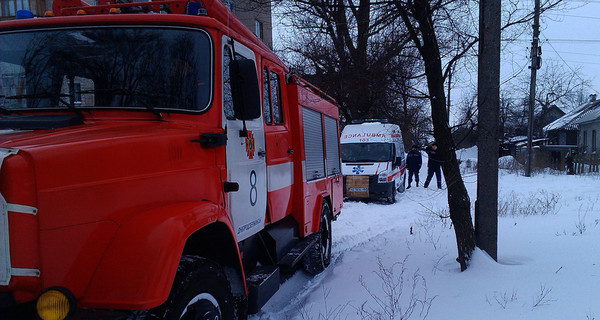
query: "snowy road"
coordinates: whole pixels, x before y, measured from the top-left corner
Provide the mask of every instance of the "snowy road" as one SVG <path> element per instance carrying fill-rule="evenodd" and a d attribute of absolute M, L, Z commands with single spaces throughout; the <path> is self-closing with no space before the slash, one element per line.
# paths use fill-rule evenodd
<path fill-rule="evenodd" d="M 600 241 L 600 180 L 598 176 L 569 176 L 558 174 L 537 174 L 530 178 L 502 171 L 499 184 L 500 205 L 507 214 L 499 218 L 498 247 L 498 263 L 476 249 L 469 270 L 461 272 L 456 259 L 456 240 L 448 219 L 440 219 L 439 215 L 447 216 L 446 190 L 412 188 L 397 196 L 396 204 L 345 202 L 341 217 L 333 223 L 332 264 L 321 274 L 311 277 L 300 271 L 283 283 L 281 288 L 252 320 L 366 319 L 378 312 L 396 312 L 396 318 L 385 316 L 381 319 L 400 319 L 398 313 L 410 313 L 405 319 L 460 320 L 554 319 L 600 319 L 600 307 L 597 302 L 600 297 L 600 259 L 598 248 Z M 476 176 L 467 174 L 464 178 L 472 202 L 476 196 Z M 389 309 L 392 295 L 399 303 Z M 388 272 L 389 277 L 380 277 L 382 271 Z"/>
<path fill-rule="evenodd" d="M 350 265 L 357 262 L 362 263 L 360 257 L 363 253 L 376 251 L 393 241 L 398 241 L 397 237 L 401 238 L 397 248 L 405 248 L 405 241 L 413 241 L 412 237 L 427 236 L 418 234 L 417 230 L 423 222 L 431 217 L 431 213 L 442 211 L 445 205 L 445 190 L 418 188 L 414 186 L 402 194 L 397 194 L 397 202 L 392 205 L 376 202 L 367 203 L 355 202 L 345 202 L 341 216 L 332 225 L 333 232 L 332 263 L 323 273 L 318 275 L 313 278 L 301 271 L 296 272 L 292 277 L 282 284 L 280 290 L 262 309 L 260 313 L 250 317 L 251 320 L 299 319 L 318 319 L 307 315 L 309 311 L 305 310 L 308 296 L 315 293 L 318 288 L 328 283 L 331 278 L 337 277 L 336 270 L 339 265 Z M 410 235 L 411 226 L 417 235 Z M 356 282 L 357 278 L 347 280 Z M 333 300 L 333 296 L 326 299 Z"/>

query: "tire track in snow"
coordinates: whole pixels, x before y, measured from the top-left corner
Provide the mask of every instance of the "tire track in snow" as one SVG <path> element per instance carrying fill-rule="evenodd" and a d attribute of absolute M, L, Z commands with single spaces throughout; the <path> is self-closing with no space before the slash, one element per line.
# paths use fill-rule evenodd
<path fill-rule="evenodd" d="M 301 310 L 307 299 L 330 275 L 338 264 L 344 263 L 344 254 L 352 250 L 360 250 L 364 247 L 373 245 L 381 241 L 386 241 L 386 234 L 403 232 L 407 234 L 411 223 L 420 216 L 411 214 L 420 209 L 419 200 L 430 197 L 430 191 L 423 190 L 419 194 L 425 197 L 416 196 L 412 198 L 400 196 L 398 202 L 392 205 L 373 203 L 345 202 L 342 215 L 333 224 L 332 263 L 324 272 L 312 278 L 300 270 L 282 284 L 279 290 L 263 308 L 258 314 L 250 316 L 248 320 L 265 320 L 302 319 Z"/>

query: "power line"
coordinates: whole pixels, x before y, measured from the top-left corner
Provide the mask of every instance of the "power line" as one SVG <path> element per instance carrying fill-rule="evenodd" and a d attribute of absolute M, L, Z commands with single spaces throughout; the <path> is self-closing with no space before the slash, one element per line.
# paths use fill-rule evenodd
<path fill-rule="evenodd" d="M 600 39 L 569 39 L 551 38 L 547 38 L 543 41 L 549 42 L 553 42 L 558 43 L 556 42 L 569 43 L 600 43 Z M 531 42 L 531 40 L 519 38 L 512 38 L 514 39 L 508 38 L 510 39 L 502 39 L 503 42 Z"/>
<path fill-rule="evenodd" d="M 586 81 L 581 77 L 579 75 L 562 57 L 554 47 L 551 42 L 548 42 L 549 45 L 556 54 L 564 63 L 567 68 L 569 68 L 577 78 L 582 81 L 582 83 Z M 591 87 L 589 88 L 595 92 L 595 93 L 600 94 L 595 88 Z"/>
<path fill-rule="evenodd" d="M 591 3 L 600 3 L 600 1 L 596 0 L 570 0 L 566 1 L 568 0 L 563 0 L 563 2 L 578 2 L 586 4 Z"/>
<path fill-rule="evenodd" d="M 584 16 L 577 15 L 561 14 L 557 13 L 554 13 L 550 14 L 546 14 L 549 15 L 565 17 L 571 17 L 575 18 L 590 19 L 599 20 L 600 18 L 600 17 Z M 600 1 L 599 2 L 600 4 Z"/>
<path fill-rule="evenodd" d="M 587 53 L 573 52 L 563 51 L 559 51 L 559 53 L 567 54 L 582 55 L 587 56 L 591 56 L 600 57 L 600 54 L 593 54 Z"/>
<path fill-rule="evenodd" d="M 580 42 L 589 43 L 599 43 L 600 41 L 600 39 L 558 39 L 548 38 L 545 40 L 549 42 L 553 42 L 574 43 Z"/>
<path fill-rule="evenodd" d="M 600 65 L 600 62 L 588 62 L 578 61 L 568 60 L 560 59 L 561 61 L 566 62 L 578 64 L 587 65 L 591 64 L 594 65 Z M 549 60 L 554 60 L 551 58 L 546 58 Z"/>

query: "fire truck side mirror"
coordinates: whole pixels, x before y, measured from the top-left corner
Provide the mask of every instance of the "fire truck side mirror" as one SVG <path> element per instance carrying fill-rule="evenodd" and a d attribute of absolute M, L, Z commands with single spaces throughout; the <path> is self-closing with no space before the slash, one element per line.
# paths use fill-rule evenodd
<path fill-rule="evenodd" d="M 253 60 L 245 59 L 237 59 L 230 62 L 232 96 L 233 100 L 235 117 L 240 120 L 250 120 L 259 118 L 261 113 L 258 79 L 255 64 Z"/>

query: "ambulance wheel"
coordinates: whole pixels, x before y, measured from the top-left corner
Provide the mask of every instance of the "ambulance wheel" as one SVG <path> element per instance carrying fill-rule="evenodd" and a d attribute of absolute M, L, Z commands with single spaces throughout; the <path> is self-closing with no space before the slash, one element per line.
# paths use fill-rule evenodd
<path fill-rule="evenodd" d="M 394 183 L 391 187 L 390 195 L 387 199 L 387 201 L 390 205 L 391 204 L 395 203 L 396 193 L 396 188 Z"/>
<path fill-rule="evenodd" d="M 172 289 L 166 302 L 162 305 L 150 311 L 150 319 L 179 320 L 234 320 L 234 301 L 230 284 L 222 268 L 217 264 L 209 260 L 196 256 L 183 256 L 178 268 Z"/>
<path fill-rule="evenodd" d="M 402 182 L 399 187 L 398 190 L 399 193 L 403 193 L 406 189 L 406 175 L 403 175 L 403 178 Z"/>
<path fill-rule="evenodd" d="M 303 259 L 303 269 L 310 274 L 315 275 L 323 271 L 330 264 L 331 258 L 332 237 L 331 226 L 331 211 L 327 201 L 323 201 L 321 212 L 321 215 L 318 233 L 315 234 L 317 240 L 313 246 Z"/>

